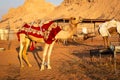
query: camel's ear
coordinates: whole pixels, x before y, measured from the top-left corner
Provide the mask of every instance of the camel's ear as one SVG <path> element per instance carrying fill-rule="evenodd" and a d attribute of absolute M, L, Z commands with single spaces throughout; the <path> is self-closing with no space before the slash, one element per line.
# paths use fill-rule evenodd
<path fill-rule="evenodd" d="M 83 18 L 79 16 L 80 17 L 76 17 L 76 21 L 80 22 L 79 23 L 83 21 Z"/>
<path fill-rule="evenodd" d="M 77 18 L 73 17 L 70 17 L 70 20 L 75 20 Z"/>

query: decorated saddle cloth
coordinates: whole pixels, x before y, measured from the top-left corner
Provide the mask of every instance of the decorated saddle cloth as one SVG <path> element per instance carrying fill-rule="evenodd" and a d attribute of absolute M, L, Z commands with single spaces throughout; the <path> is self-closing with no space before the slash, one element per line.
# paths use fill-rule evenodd
<path fill-rule="evenodd" d="M 44 40 L 47 44 L 51 44 L 55 39 L 56 34 L 62 29 L 58 26 L 49 28 L 51 27 L 49 26 L 51 25 L 55 22 L 51 21 L 45 24 L 40 27 L 40 26 L 37 27 L 31 26 L 27 24 L 24 25 L 17 33 L 18 40 L 20 40 L 20 34 L 24 34 L 28 35 L 28 38 L 30 34 L 31 35 L 38 38 L 43 38 Z"/>

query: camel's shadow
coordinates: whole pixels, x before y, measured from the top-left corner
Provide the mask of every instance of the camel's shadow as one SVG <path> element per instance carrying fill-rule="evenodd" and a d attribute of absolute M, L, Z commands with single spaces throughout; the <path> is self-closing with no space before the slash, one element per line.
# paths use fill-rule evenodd
<path fill-rule="evenodd" d="M 71 40 L 73 41 L 69 40 L 67 41 L 65 42 L 67 43 L 61 43 L 65 46 L 70 46 L 71 45 L 76 46 L 80 46 L 82 44 L 78 42 Z"/>
<path fill-rule="evenodd" d="M 27 52 L 33 52 L 32 53 L 32 54 L 36 62 L 40 69 L 42 60 L 38 52 L 41 51 L 43 51 L 43 48 L 40 46 L 38 46 L 36 47 L 35 48 L 33 51 L 29 50 L 29 46 Z M 19 54 L 20 47 L 19 45 L 16 49 L 17 53 Z M 18 56 L 19 62 L 20 60 Z M 24 59 L 22 60 L 26 61 Z M 28 54 L 29 53 L 27 53 L 27 54 Z M 25 62 L 25 63 L 26 63 L 27 62 Z"/>

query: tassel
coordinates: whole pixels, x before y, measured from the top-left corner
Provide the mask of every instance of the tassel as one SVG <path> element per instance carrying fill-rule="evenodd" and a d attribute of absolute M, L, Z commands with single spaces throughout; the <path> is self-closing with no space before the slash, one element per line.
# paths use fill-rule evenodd
<path fill-rule="evenodd" d="M 31 42 L 30 49 L 30 51 L 32 51 L 36 48 L 34 46 L 34 42 Z"/>

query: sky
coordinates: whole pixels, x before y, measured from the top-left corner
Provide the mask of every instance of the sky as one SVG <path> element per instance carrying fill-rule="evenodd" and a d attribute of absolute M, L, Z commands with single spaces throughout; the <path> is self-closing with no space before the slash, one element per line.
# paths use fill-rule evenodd
<path fill-rule="evenodd" d="M 3 15 L 7 13 L 10 8 L 13 7 L 15 8 L 23 4 L 25 0 L 1 0 L 0 3 L 0 19 L 1 19 Z M 50 2 L 56 5 L 58 5 L 64 0 L 47 0 L 45 1 Z"/>
<path fill-rule="evenodd" d="M 52 3 L 56 5 L 58 5 L 64 0 L 45 0 Z"/>

